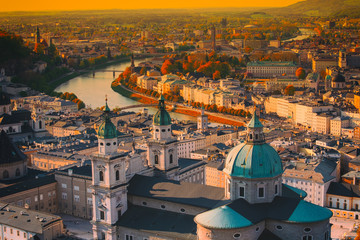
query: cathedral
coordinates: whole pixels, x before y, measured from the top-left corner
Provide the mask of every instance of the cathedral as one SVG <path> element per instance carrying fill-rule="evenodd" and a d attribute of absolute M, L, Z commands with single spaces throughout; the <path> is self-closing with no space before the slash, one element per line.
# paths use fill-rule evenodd
<path fill-rule="evenodd" d="M 281 183 L 283 170 L 281 159 L 275 150 L 266 143 L 262 125 L 255 113 L 249 124 L 245 142 L 233 148 L 227 156 L 224 169 L 226 184 L 225 189 L 192 182 L 178 181 L 184 163 L 177 156 L 177 140 L 172 138 L 171 129 L 171 118 L 165 107 L 164 97 L 160 96 L 158 111 L 153 117 L 153 138 L 147 141 L 147 165 L 153 169 L 151 176 L 136 174 L 131 179 L 126 178 L 126 162 L 131 155 L 118 152 L 117 131 L 109 116 L 110 110 L 106 102 L 104 119 L 98 130 L 98 152 L 92 156 L 92 175 L 93 217 L 92 222 L 94 239 L 104 239 L 109 240 L 192 239 L 208 240 L 241 239 L 258 240 L 268 239 L 330 240 L 330 227 L 329 220 L 332 215 L 331 211 L 303 200 L 306 196 L 306 192 Z"/>

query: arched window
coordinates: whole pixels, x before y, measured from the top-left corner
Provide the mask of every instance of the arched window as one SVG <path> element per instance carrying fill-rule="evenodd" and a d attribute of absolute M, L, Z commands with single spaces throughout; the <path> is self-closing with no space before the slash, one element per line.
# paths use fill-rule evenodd
<path fill-rule="evenodd" d="M 336 204 L 336 208 L 339 208 L 340 207 L 340 203 L 338 201 Z"/>
<path fill-rule="evenodd" d="M 6 169 L 3 173 L 3 178 L 5 179 L 9 178 L 9 173 Z"/>
<path fill-rule="evenodd" d="M 155 164 L 159 164 L 159 162 L 158 155 L 155 155 L 154 160 L 155 160 Z"/>
<path fill-rule="evenodd" d="M 249 138 L 252 139 L 252 134 L 249 134 Z"/>
<path fill-rule="evenodd" d="M 6 107 L 3 107 L 3 112 L 6 113 Z"/>
<path fill-rule="evenodd" d="M 119 174 L 119 170 L 116 170 L 116 180 L 117 182 L 120 178 Z"/>
<path fill-rule="evenodd" d="M 42 129 L 42 121 L 39 121 L 39 129 Z"/>
<path fill-rule="evenodd" d="M 15 174 L 15 176 L 20 176 L 20 172 L 19 168 L 17 168 Z"/>
<path fill-rule="evenodd" d="M 257 141 L 258 138 L 258 134 L 255 134 L 255 138 Z"/>
<path fill-rule="evenodd" d="M 278 184 L 276 184 L 275 187 L 275 193 L 277 196 L 278 192 Z"/>
<path fill-rule="evenodd" d="M 302 240 L 313 240 L 313 237 L 310 235 L 307 235 L 303 236 Z"/>
<path fill-rule="evenodd" d="M 346 210 L 347 208 L 347 203 L 344 203 L 344 208 L 342 209 Z"/>
<path fill-rule="evenodd" d="M 170 164 L 174 163 L 173 162 L 173 156 L 174 155 L 170 154 Z"/>
<path fill-rule="evenodd" d="M 104 176 L 103 171 L 99 171 L 99 179 L 100 181 L 104 181 Z"/>
<path fill-rule="evenodd" d="M 359 210 L 359 205 L 357 204 L 355 204 L 355 210 Z"/>

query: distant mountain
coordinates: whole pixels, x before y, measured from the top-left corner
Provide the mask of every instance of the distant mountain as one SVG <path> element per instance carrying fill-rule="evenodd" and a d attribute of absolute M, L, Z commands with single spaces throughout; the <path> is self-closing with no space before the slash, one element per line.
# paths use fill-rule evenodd
<path fill-rule="evenodd" d="M 360 0 L 305 0 L 307 1 L 302 1 L 291 5 L 287 7 L 272 9 L 267 10 L 270 14 L 291 15 L 296 15 L 319 16 L 328 16 L 341 17 L 345 16 L 354 17 L 360 17 Z"/>

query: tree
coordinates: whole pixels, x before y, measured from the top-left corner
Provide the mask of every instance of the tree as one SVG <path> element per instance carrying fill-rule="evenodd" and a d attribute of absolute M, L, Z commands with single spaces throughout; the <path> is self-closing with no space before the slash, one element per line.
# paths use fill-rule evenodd
<path fill-rule="evenodd" d="M 295 89 L 293 85 L 288 85 L 284 90 L 284 94 L 286 95 L 293 96 L 295 92 Z"/>
<path fill-rule="evenodd" d="M 296 75 L 298 79 L 305 79 L 306 75 L 306 74 L 305 70 L 301 67 L 296 70 Z"/>
<path fill-rule="evenodd" d="M 213 74 L 213 80 L 217 80 L 221 78 L 221 76 L 220 71 L 216 70 Z"/>

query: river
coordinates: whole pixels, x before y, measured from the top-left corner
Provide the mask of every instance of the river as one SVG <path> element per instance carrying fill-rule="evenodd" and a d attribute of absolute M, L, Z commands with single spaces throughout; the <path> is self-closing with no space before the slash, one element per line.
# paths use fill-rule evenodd
<path fill-rule="evenodd" d="M 111 83 L 114 79 L 112 70 L 123 71 L 126 67 L 130 66 L 130 61 L 118 63 L 101 69 L 98 69 L 94 77 L 92 72 L 81 75 L 66 82 L 57 87 L 54 91 L 63 92 L 71 92 L 77 95 L 77 97 L 83 101 L 87 107 L 95 108 L 103 106 L 105 99 L 105 95 L 107 95 L 109 107 L 112 108 L 140 104 L 140 103 L 133 100 L 125 97 L 113 91 L 111 87 Z M 195 122 L 196 118 L 191 116 L 171 112 L 170 114 L 173 119 L 184 120 L 191 120 Z M 153 114 L 158 110 L 155 108 L 148 108 L 150 114 Z M 147 60 L 146 58 L 141 60 L 136 60 L 135 65 Z M 136 112 L 141 109 L 132 109 Z"/>

